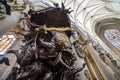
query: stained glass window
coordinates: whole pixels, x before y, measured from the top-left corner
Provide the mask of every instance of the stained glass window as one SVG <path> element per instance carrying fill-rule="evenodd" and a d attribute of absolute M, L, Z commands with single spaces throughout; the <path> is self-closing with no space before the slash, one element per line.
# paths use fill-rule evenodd
<path fill-rule="evenodd" d="M 5 35 L 1 37 L 0 40 L 0 55 L 4 55 L 6 52 L 10 47 L 16 39 L 14 35 Z"/>
<path fill-rule="evenodd" d="M 106 31 L 105 29 L 104 36 L 113 46 L 114 46 L 118 49 L 120 50 L 120 31 L 116 29 L 107 29 Z"/>

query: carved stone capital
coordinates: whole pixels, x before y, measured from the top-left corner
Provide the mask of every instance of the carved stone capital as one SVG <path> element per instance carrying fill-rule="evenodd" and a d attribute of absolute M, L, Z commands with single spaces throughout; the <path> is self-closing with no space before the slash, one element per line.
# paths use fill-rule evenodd
<path fill-rule="evenodd" d="M 84 45 L 88 45 L 90 43 L 94 43 L 92 41 L 88 39 L 89 40 L 85 40 L 83 44 Z"/>

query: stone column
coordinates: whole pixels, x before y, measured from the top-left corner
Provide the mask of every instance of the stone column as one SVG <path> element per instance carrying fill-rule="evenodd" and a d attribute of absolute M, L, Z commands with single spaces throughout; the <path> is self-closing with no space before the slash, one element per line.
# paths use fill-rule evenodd
<path fill-rule="evenodd" d="M 85 40 L 85 44 L 87 49 L 87 53 L 89 53 L 90 56 L 89 56 L 89 59 L 91 57 L 93 60 L 94 63 L 95 63 L 95 65 L 97 67 L 97 70 L 96 73 L 100 73 L 99 75 L 101 75 L 101 79 L 104 79 L 104 80 L 115 80 L 114 74 L 113 71 L 99 57 L 98 53 L 96 52 L 96 50 L 93 48 L 93 46 L 92 46 L 92 41 L 89 40 Z M 98 74 L 97 75 L 98 75 Z"/>

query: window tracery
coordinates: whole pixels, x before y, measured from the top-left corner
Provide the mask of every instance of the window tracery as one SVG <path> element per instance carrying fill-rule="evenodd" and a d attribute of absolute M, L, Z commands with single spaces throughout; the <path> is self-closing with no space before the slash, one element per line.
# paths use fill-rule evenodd
<path fill-rule="evenodd" d="M 107 29 L 106 31 L 105 29 L 104 36 L 113 46 L 114 46 L 118 49 L 120 50 L 120 31 L 117 29 Z"/>

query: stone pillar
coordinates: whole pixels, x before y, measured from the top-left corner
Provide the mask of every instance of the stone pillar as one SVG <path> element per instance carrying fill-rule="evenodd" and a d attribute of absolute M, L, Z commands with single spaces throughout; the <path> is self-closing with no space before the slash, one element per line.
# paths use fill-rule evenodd
<path fill-rule="evenodd" d="M 84 58 L 84 59 L 87 65 L 90 72 L 93 79 L 98 80 L 98 78 L 93 67 L 92 68 L 92 64 L 86 55 Z"/>
<path fill-rule="evenodd" d="M 96 73 L 100 73 L 101 77 L 101 79 L 108 80 L 115 80 L 114 74 L 112 70 L 100 59 L 98 54 L 95 49 L 94 49 L 92 45 L 92 41 L 88 40 L 86 40 L 85 43 L 87 49 L 87 53 L 89 53 L 90 57 L 89 55 L 89 59 L 91 57 L 92 58 L 94 63 L 96 64 L 94 65 L 98 68 L 97 69 Z"/>

